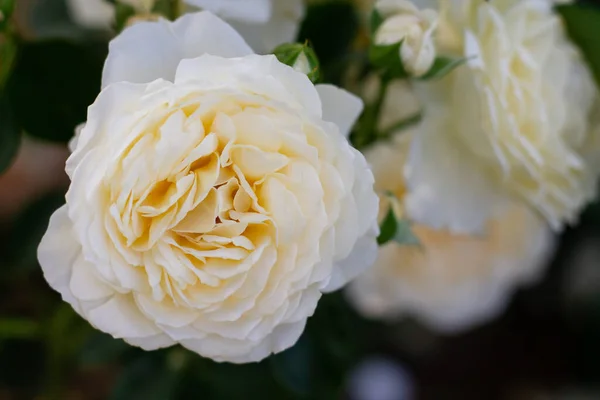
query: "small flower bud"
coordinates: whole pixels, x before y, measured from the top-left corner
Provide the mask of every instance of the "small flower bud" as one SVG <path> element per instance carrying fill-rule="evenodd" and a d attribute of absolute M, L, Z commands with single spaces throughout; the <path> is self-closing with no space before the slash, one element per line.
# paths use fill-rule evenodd
<path fill-rule="evenodd" d="M 294 69 L 307 75 L 312 82 L 318 81 L 320 75 L 319 70 L 319 61 L 313 49 L 306 44 L 294 43 L 287 43 L 277 47 L 274 51 L 274 55 L 278 58 L 279 61 L 294 68 Z"/>
<path fill-rule="evenodd" d="M 433 35 L 438 23 L 438 15 L 435 11 L 427 9 L 419 10 L 408 0 L 379 0 L 376 5 L 376 9 L 384 19 L 375 34 L 375 44 L 381 46 L 394 44 L 402 42 L 400 48 L 400 57 L 405 70 L 412 75 L 421 76 L 428 72 L 436 59 L 436 51 L 433 39 Z"/>

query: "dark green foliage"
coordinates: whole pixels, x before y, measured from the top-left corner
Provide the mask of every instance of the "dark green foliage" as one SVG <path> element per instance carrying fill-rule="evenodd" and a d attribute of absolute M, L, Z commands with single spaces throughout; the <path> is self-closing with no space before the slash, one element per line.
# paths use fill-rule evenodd
<path fill-rule="evenodd" d="M 593 73 L 598 84 L 600 84 L 600 8 L 585 4 L 572 4 L 568 5 L 561 5 L 556 8 L 558 12 L 562 17 L 565 23 L 566 28 L 572 40 L 577 44 L 587 61 L 589 66 Z"/>
<path fill-rule="evenodd" d="M 22 44 L 13 73 L 7 85 L 7 91 L 18 123 L 29 135 L 56 142 L 66 142 L 73 136 L 75 127 L 86 120 L 87 108 L 92 103 L 99 92 L 102 68 L 107 49 L 106 43 L 94 43 L 76 44 L 63 41 L 49 41 Z"/>

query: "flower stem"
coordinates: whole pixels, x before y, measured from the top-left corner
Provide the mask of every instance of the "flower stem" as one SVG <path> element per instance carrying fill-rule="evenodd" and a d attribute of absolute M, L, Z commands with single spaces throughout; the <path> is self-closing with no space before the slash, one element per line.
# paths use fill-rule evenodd
<path fill-rule="evenodd" d="M 181 0 L 170 0 L 170 15 L 172 20 L 175 20 L 181 15 L 182 11 L 182 7 Z"/>
<path fill-rule="evenodd" d="M 404 119 L 393 124 L 385 129 L 380 131 L 378 137 L 383 138 L 387 138 L 399 131 L 401 131 L 419 123 L 422 119 L 422 112 L 418 112 Z"/>
<path fill-rule="evenodd" d="M 357 135 L 355 142 L 355 146 L 360 149 L 376 140 L 380 135 L 378 132 L 378 124 L 381 112 L 388 90 L 391 79 L 384 77 L 382 77 L 376 98 L 374 102 L 366 107 Z"/>

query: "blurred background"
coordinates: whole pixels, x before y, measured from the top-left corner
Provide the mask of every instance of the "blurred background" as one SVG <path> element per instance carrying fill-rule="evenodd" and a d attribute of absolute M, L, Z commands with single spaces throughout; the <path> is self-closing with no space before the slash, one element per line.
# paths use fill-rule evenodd
<path fill-rule="evenodd" d="M 120 399 L 243 399 L 247 398 L 385 400 L 440 399 L 580 400 L 600 399 L 600 203 L 589 206 L 577 227 L 564 231 L 541 281 L 515 291 L 506 309 L 497 318 L 461 333 L 441 335 L 411 317 L 387 323 L 364 319 L 353 310 L 341 292 L 324 296 L 300 341 L 292 348 L 255 365 L 217 364 L 178 347 L 147 353 L 96 331 L 49 288 L 36 261 L 36 249 L 52 212 L 63 203 L 68 181 L 63 169 L 68 152 L 66 144 L 75 126 L 85 120 L 87 106 L 93 102 L 99 90 L 101 70 L 113 32 L 105 27 L 85 28 L 75 22 L 71 11 L 63 0 L 18 0 L 10 23 L 0 16 L 0 170 L 0 308 L 0 399 Z M 311 1 L 298 40 L 309 40 L 320 58 L 324 80 L 352 87 L 351 71 L 364 67 L 366 37 L 364 2 L 340 1 Z"/>

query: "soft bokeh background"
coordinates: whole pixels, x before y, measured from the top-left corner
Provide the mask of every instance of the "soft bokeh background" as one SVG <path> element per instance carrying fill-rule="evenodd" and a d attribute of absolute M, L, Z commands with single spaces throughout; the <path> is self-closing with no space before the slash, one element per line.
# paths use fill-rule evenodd
<path fill-rule="evenodd" d="M 244 399 L 248 398 L 299 399 L 405 400 L 416 399 L 525 399 L 573 400 L 600 399 L 600 205 L 594 203 L 582 216 L 580 225 L 563 233 L 556 253 L 541 283 L 516 291 L 506 311 L 495 320 L 465 333 L 450 336 L 437 334 L 413 319 L 386 324 L 361 318 L 348 305 L 342 293 L 325 295 L 296 347 L 260 363 L 240 366 L 214 363 L 178 347 L 149 353 L 142 351 L 94 330 L 49 288 L 36 261 L 36 248 L 52 212 L 63 202 L 68 180 L 62 169 L 68 153 L 66 144 L 77 124 L 85 120 L 86 109 L 98 92 L 102 65 L 111 33 L 80 28 L 72 22 L 63 0 L 16 0 L 15 23 L 18 50 L 11 73 L 0 93 L 0 161 L 12 164 L 0 177 L 0 399 Z M 320 57 L 324 81 L 356 86 L 364 76 L 365 54 L 360 49 L 367 39 L 358 1 L 312 1 L 299 40 L 309 39 Z M 0 35 L 0 75 L 9 69 L 13 45 Z M 17 157 L 8 157 L 19 143 L 20 147 Z"/>

